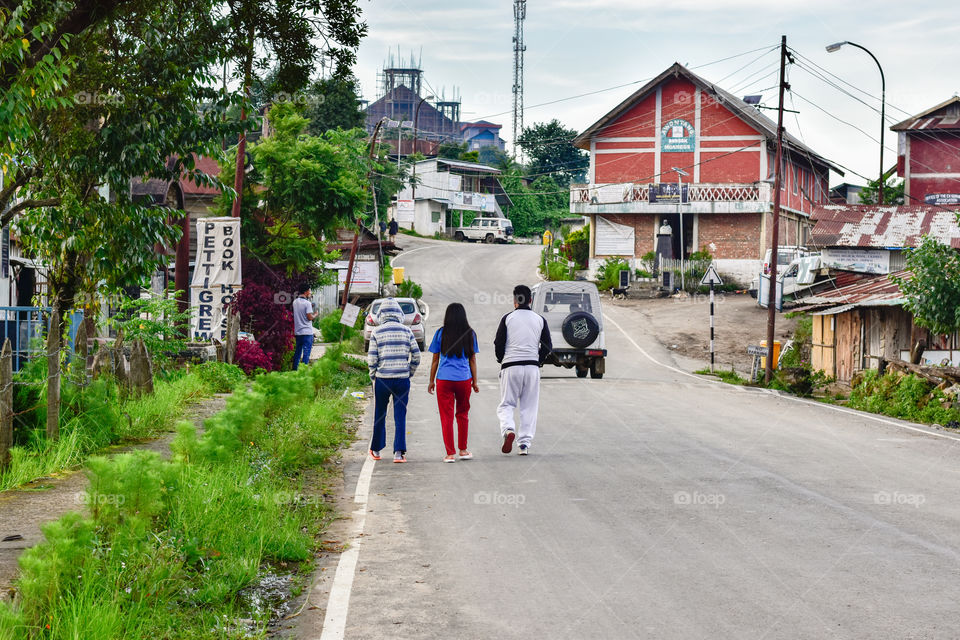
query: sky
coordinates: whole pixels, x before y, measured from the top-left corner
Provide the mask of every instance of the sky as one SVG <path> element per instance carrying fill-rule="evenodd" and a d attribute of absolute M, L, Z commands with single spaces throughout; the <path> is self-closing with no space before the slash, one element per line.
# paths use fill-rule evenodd
<path fill-rule="evenodd" d="M 791 88 L 785 106 L 800 113 L 785 115 L 785 128 L 823 156 L 852 170 L 844 177 L 831 175 L 831 183 L 862 183 L 879 175 L 880 73 L 870 55 L 849 45 L 827 54 L 825 45 L 846 40 L 865 46 L 878 58 L 886 78 L 887 126 L 941 103 L 960 91 L 960 6 L 953 0 L 917 3 L 809 0 L 672 0 L 668 3 L 645 0 L 528 0 L 525 24 L 524 125 L 558 119 L 567 127 L 582 131 L 676 61 L 736 95 L 762 94 L 764 105 L 776 107 L 780 36 L 800 55 L 787 73 Z M 463 121 L 484 119 L 503 125 L 500 135 L 510 143 L 512 135 L 513 1 L 361 0 L 369 33 L 359 49 L 355 71 L 366 100 L 377 99 L 377 76 L 390 55 L 421 59 L 426 85 L 424 94 L 460 92 Z M 854 87 L 830 79 L 864 102 L 847 95 L 811 74 L 816 64 Z M 884 164 L 888 168 L 897 162 L 897 135 L 886 128 Z M 573 99 L 566 98 L 628 84 L 634 84 Z"/>

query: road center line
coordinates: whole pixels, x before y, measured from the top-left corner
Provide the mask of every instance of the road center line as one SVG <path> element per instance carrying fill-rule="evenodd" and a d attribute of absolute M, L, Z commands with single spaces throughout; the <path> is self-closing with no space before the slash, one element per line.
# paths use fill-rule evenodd
<path fill-rule="evenodd" d="M 352 587 L 359 555 L 367 508 L 368 497 L 375 461 L 367 455 L 359 476 L 353 502 L 359 506 L 352 513 L 353 528 L 350 534 L 349 546 L 340 556 L 328 599 L 320 640 L 342 640 L 345 636 L 345 630 Z"/>
<path fill-rule="evenodd" d="M 866 413 L 832 405 L 804 399 L 784 394 L 778 394 L 780 398 L 791 401 L 805 404 L 867 419 L 880 423 L 931 436 L 960 442 L 960 437 L 940 433 L 927 429 L 903 424 Z M 617 328 L 623 335 L 640 353 L 654 364 L 680 374 L 705 382 L 729 386 L 722 382 L 703 378 L 658 361 L 645 350 L 614 320 L 608 314 L 603 314 L 604 319 Z"/>

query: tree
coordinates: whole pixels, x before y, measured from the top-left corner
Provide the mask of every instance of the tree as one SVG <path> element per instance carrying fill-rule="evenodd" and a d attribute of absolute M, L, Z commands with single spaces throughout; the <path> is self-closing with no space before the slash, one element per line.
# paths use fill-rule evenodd
<path fill-rule="evenodd" d="M 887 178 L 884 188 L 884 205 L 903 205 L 905 202 L 905 183 L 902 179 L 892 178 Z M 861 204 L 877 204 L 878 200 L 878 190 L 879 180 L 868 180 L 867 185 L 860 190 L 859 195 Z"/>
<path fill-rule="evenodd" d="M 467 152 L 468 147 L 468 143 L 464 142 L 460 143 L 452 141 L 444 141 L 437 146 L 437 156 L 440 158 L 459 160 L 463 154 Z"/>
<path fill-rule="evenodd" d="M 928 236 L 924 238 L 919 247 L 908 253 L 905 265 L 912 276 L 890 278 L 899 286 L 906 299 L 904 307 L 914 315 L 917 324 L 928 329 L 937 334 L 950 334 L 960 329 L 960 258 L 956 250 Z"/>
<path fill-rule="evenodd" d="M 313 82 L 305 93 L 306 110 L 304 115 L 309 119 L 308 132 L 315 136 L 331 129 L 342 129 L 346 130 L 364 127 L 367 113 L 360 107 L 358 80 L 352 76 L 324 78 Z"/>
<path fill-rule="evenodd" d="M 589 165 L 589 157 L 587 153 L 573 145 L 572 141 L 578 135 L 575 130 L 565 128 L 558 120 L 554 119 L 547 123 L 538 123 L 524 129 L 517 141 L 529 159 L 528 173 L 531 177 L 543 175 L 553 176 L 558 184 L 564 188 L 568 187 L 571 181 L 582 180 L 585 171 Z"/>

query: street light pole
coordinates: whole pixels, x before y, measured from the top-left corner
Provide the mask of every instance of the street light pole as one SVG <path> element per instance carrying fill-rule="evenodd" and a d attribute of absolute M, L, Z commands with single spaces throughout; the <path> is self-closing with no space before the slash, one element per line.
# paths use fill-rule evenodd
<path fill-rule="evenodd" d="M 880 73 L 882 90 L 881 95 L 881 120 L 880 143 L 880 164 L 878 188 L 878 204 L 884 204 L 884 192 L 885 174 L 883 156 L 884 158 L 885 109 L 885 77 L 882 67 L 874 54 L 866 48 L 856 43 L 848 41 L 843 41 L 826 46 L 826 51 L 831 53 L 837 51 L 845 44 L 861 49 L 869 55 L 876 64 Z"/>

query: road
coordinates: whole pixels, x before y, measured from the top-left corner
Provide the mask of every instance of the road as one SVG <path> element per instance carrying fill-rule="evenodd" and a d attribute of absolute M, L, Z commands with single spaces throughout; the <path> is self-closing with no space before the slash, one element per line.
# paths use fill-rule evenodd
<path fill-rule="evenodd" d="M 407 251 L 395 261 L 422 287 L 432 310 L 427 333 L 439 326 L 447 302 L 462 301 L 480 338 L 479 372 L 482 390 L 472 398 L 470 446 L 477 458 L 445 465 L 434 396 L 426 394 L 427 365 L 417 373 L 409 412 L 408 465 L 394 465 L 386 457 L 374 465 L 344 632 L 346 638 L 960 638 L 960 438 L 938 436 L 900 423 L 772 394 L 704 381 L 672 367 L 671 354 L 652 340 L 639 312 L 607 305 L 607 372 L 603 380 L 577 379 L 572 370 L 544 368 L 538 433 L 528 458 L 499 453 L 497 370 L 491 342 L 500 316 L 511 309 L 509 295 L 514 284 L 536 282 L 537 247 L 476 245 L 403 238 Z M 363 464 L 357 456 L 346 470 L 347 488 L 356 486 Z"/>

